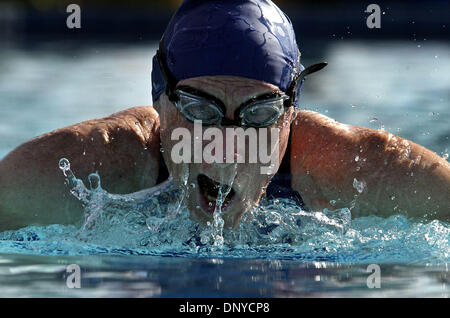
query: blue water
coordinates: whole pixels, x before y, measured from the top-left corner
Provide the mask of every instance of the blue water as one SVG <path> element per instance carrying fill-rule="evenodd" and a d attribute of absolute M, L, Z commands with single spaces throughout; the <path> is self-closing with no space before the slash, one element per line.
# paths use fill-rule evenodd
<path fill-rule="evenodd" d="M 169 186 L 159 195 L 150 192 L 121 196 L 79 185 L 78 193 L 85 193 L 86 218 L 81 225 L 34 227 L 0 233 L 0 296 L 82 296 L 86 297 L 107 296 L 149 297 L 160 296 L 371 296 L 421 296 L 448 297 L 450 250 L 450 225 L 444 222 L 407 218 L 398 214 L 384 219 L 374 216 L 351 219 L 351 210 L 305 212 L 289 200 L 266 201 L 245 216 L 239 228 L 233 231 L 222 231 L 214 225 L 200 226 L 188 219 L 188 213 L 178 201 L 165 202 L 162 195 L 179 191 Z M 304 88 L 303 107 L 321 112 L 342 122 L 383 129 L 420 143 L 442 155 L 447 154 L 450 144 L 449 80 L 450 52 L 448 43 L 390 43 L 336 42 L 324 54 L 330 65 L 322 74 L 310 78 Z M 92 118 L 104 116 L 131 106 L 150 104 L 150 60 L 156 46 L 123 47 L 105 46 L 75 50 L 56 50 L 54 45 L 29 51 L 11 47 L 0 52 L 0 158 L 23 141 L 50 130 Z M 65 282 L 67 264 L 77 264 L 83 269 L 83 287 L 79 290 L 68 289 Z M 370 289 L 366 286 L 367 264 L 380 264 L 382 289 Z"/>

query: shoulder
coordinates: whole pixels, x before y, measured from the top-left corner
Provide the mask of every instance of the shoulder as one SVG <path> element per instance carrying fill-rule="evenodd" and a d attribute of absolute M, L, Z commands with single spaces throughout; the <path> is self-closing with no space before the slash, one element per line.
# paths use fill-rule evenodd
<path fill-rule="evenodd" d="M 60 221 L 55 213 L 64 209 L 69 199 L 64 185 L 64 178 L 58 167 L 58 163 L 61 158 L 68 158 L 75 174 L 87 184 L 87 178 L 90 173 L 98 172 L 101 178 L 103 187 L 111 193 L 128 193 L 155 186 L 159 174 L 161 157 L 158 114 L 152 106 L 142 106 L 128 109 L 103 118 L 89 120 L 56 130 L 31 139 L 16 148 L 0 161 L 0 209 L 3 215 L 8 211 L 16 216 L 22 214 L 30 215 L 24 211 L 43 211 L 32 215 L 40 215 L 39 219 L 32 221 L 56 222 Z"/>

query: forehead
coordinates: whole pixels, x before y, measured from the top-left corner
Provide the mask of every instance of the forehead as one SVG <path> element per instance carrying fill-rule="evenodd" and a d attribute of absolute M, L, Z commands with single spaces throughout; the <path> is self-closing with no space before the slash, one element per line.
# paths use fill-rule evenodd
<path fill-rule="evenodd" d="M 204 76 L 186 79 L 179 82 L 178 85 L 186 85 L 198 89 L 216 97 L 224 102 L 227 106 L 237 106 L 251 98 L 260 95 L 272 92 L 277 92 L 282 93 L 280 89 L 276 86 L 271 84 L 256 80 L 242 77 L 234 76 L 216 75 L 218 76 Z"/>

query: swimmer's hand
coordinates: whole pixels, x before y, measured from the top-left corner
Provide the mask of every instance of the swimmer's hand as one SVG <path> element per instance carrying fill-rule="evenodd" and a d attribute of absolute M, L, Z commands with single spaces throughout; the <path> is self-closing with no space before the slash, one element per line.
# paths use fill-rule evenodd
<path fill-rule="evenodd" d="M 300 111 L 292 126 L 291 171 L 293 175 L 293 188 L 301 194 L 302 198 L 308 207 L 315 210 L 327 208 L 332 210 L 345 207 L 351 208 L 353 217 L 372 214 L 382 216 L 402 213 L 412 217 L 427 217 L 431 219 L 450 220 L 450 166 L 448 162 L 433 152 L 415 143 L 381 130 L 377 130 L 341 124 L 330 118 L 311 111 Z"/>

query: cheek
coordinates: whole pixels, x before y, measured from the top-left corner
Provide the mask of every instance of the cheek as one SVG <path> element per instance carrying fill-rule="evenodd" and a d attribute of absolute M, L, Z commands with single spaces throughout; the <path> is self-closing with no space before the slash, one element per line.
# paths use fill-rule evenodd
<path fill-rule="evenodd" d="M 172 136 L 174 132 L 177 128 L 183 128 L 192 131 L 193 127 L 191 123 L 185 119 L 183 115 L 171 104 L 164 105 L 165 108 L 160 115 L 160 134 L 162 146 L 164 147 L 164 150 L 169 150 L 180 140 L 172 140 Z"/>
<path fill-rule="evenodd" d="M 280 129 L 279 134 L 279 149 L 280 161 L 279 161 L 281 164 L 281 160 L 285 154 L 289 139 L 292 120 L 293 118 L 293 113 L 290 113 L 285 115 L 284 119 L 280 125 L 278 125 L 279 129 Z"/>
<path fill-rule="evenodd" d="M 260 164 L 260 166 L 268 166 L 269 164 L 276 170 L 270 169 L 272 176 L 276 173 L 281 163 L 286 151 L 288 144 L 290 133 L 290 122 L 285 121 L 286 124 L 281 124 L 271 127 L 268 132 L 267 136 L 267 144 L 266 142 L 267 149 L 259 149 L 258 147 L 258 151 L 264 157 L 270 153 L 272 154 L 272 156 L 269 163 Z"/>
<path fill-rule="evenodd" d="M 160 130 L 161 145 L 163 153 L 162 154 L 170 174 L 177 179 L 178 175 L 184 174 L 183 171 L 187 169 L 187 164 L 182 163 L 180 164 L 175 164 L 172 159 L 172 150 L 174 146 L 179 143 L 182 137 L 178 136 L 178 139 L 172 140 L 172 136 L 176 128 L 184 128 L 190 131 L 189 123 L 184 119 L 173 105 L 167 105 L 167 107 L 160 116 L 161 127 Z"/>
<path fill-rule="evenodd" d="M 247 165 L 238 165 L 238 170 L 236 175 L 236 179 L 234 185 L 238 190 L 241 197 L 241 201 L 245 201 L 254 202 L 258 200 L 263 190 L 268 184 L 272 176 L 270 175 L 266 175 L 261 173 L 261 164 L 249 164 Z"/>
<path fill-rule="evenodd" d="M 287 127 L 283 127 L 280 132 L 279 142 L 280 148 L 280 161 L 282 157 L 283 159 L 284 154 L 285 154 L 289 139 L 290 131 L 290 126 L 285 126 Z"/>

